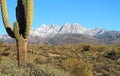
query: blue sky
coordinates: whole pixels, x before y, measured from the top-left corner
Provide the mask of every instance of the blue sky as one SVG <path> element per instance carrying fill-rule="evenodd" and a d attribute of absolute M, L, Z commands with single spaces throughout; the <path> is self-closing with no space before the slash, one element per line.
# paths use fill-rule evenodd
<path fill-rule="evenodd" d="M 54 24 L 63 25 L 65 23 L 78 23 L 82 25 L 83 27 L 88 28 L 92 28 L 94 27 L 101 28 L 109 30 L 116 30 L 120 31 L 120 0 L 34 0 L 34 15 L 32 28 L 37 28 L 41 26 L 39 25 L 46 24 Z M 7 5 L 8 7 L 9 19 L 12 27 L 14 21 L 16 20 L 15 13 L 15 9 L 17 0 L 7 0 Z M 0 12 L 0 34 L 6 34 L 6 32 L 3 26 L 1 14 Z"/>

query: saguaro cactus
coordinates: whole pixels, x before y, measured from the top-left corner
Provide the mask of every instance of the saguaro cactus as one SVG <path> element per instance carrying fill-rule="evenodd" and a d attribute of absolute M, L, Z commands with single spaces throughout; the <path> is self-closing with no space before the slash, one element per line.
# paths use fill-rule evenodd
<path fill-rule="evenodd" d="M 27 57 L 27 40 L 30 33 L 30 29 L 32 24 L 33 12 L 33 0 L 17 0 L 16 15 L 16 19 L 18 19 L 14 22 L 13 31 L 11 28 L 10 23 L 8 17 L 7 7 L 6 4 L 6 0 L 0 0 L 1 8 L 2 15 L 4 26 L 9 36 L 16 39 L 17 50 L 18 58 L 18 65 L 20 65 L 24 62 L 26 61 Z"/>

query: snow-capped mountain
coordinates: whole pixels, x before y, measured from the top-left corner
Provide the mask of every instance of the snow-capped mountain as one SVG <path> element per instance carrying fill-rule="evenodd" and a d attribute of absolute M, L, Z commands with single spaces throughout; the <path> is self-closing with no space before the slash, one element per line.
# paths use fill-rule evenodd
<path fill-rule="evenodd" d="M 104 29 L 94 28 L 89 28 L 91 29 L 87 29 L 84 33 L 85 34 L 93 36 L 100 35 L 104 33 L 106 31 Z"/>
<path fill-rule="evenodd" d="M 103 29 L 95 28 L 86 28 L 81 26 L 80 24 L 76 23 L 72 24 L 66 23 L 61 26 L 54 24 L 47 25 L 45 24 L 41 25 L 40 27 L 35 29 L 33 28 L 32 27 L 29 39 L 29 43 L 34 43 L 41 44 L 45 43 L 46 44 L 58 44 L 73 43 L 82 43 L 80 42 L 84 43 L 83 42 L 98 44 L 120 44 L 120 31 L 108 31 Z M 1 35 L 0 38 L 0 40 L 8 43 L 14 43 L 15 41 L 16 40 L 11 38 L 7 35 Z"/>
<path fill-rule="evenodd" d="M 59 32 L 60 27 L 54 24 L 48 25 L 43 24 L 40 28 L 34 29 L 31 30 L 31 36 L 38 36 L 42 37 L 55 36 L 53 35 L 57 34 L 58 30 Z"/>
<path fill-rule="evenodd" d="M 87 29 L 83 27 L 76 23 L 72 24 L 67 23 L 63 25 L 58 32 L 59 33 L 63 33 L 67 34 L 65 33 L 74 34 L 83 34 L 85 30 L 86 32 Z"/>
<path fill-rule="evenodd" d="M 32 29 L 31 32 L 31 36 L 35 36 L 46 37 L 53 37 L 54 35 L 63 34 L 86 34 L 92 36 L 98 35 L 104 33 L 105 30 L 96 28 L 90 29 L 85 28 L 80 25 L 77 23 L 72 24 L 66 23 L 62 26 L 59 26 L 55 24 L 47 25 L 45 25 L 45 24 L 40 27 L 36 29 Z"/>

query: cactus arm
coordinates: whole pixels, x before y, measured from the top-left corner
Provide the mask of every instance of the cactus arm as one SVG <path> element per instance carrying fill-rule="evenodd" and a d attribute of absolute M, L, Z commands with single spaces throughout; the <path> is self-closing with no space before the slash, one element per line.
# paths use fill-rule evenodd
<path fill-rule="evenodd" d="M 14 35 L 12 30 L 10 26 L 10 23 L 8 17 L 7 8 L 6 4 L 6 0 L 1 0 L 1 9 L 2 15 L 4 26 L 9 36 L 13 37 L 14 39 Z"/>
<path fill-rule="evenodd" d="M 25 31 L 26 18 L 25 20 L 26 16 L 25 18 L 25 10 L 23 2 L 23 0 L 19 0 L 17 1 L 16 14 L 16 18 L 19 25 L 20 33 L 21 34 L 23 35 Z M 25 1 L 26 0 L 24 0 L 24 1 Z"/>
<path fill-rule="evenodd" d="M 30 33 L 30 29 L 32 24 L 33 14 L 33 10 L 34 4 L 33 6 L 34 3 L 33 2 L 35 1 L 31 0 L 26 0 L 25 8 L 26 22 L 25 31 L 24 38 L 27 38 Z"/>
<path fill-rule="evenodd" d="M 14 32 L 15 39 L 18 40 L 20 38 L 19 27 L 18 22 L 14 22 L 13 32 Z"/>

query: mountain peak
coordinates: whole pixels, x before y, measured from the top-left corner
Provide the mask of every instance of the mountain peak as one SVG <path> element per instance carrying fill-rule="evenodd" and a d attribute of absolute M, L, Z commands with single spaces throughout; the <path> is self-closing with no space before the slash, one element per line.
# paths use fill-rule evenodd
<path fill-rule="evenodd" d="M 54 28 L 58 29 L 56 28 L 61 28 L 56 24 L 50 24 L 49 26 L 49 30 L 51 27 L 52 29 Z"/>
<path fill-rule="evenodd" d="M 46 25 L 46 24 L 41 25 L 41 27 L 33 30 L 32 31 L 31 35 L 37 36 L 48 37 L 48 36 L 51 37 L 57 34 L 85 34 L 93 36 L 95 35 L 104 33 L 104 31 L 105 30 L 96 28 L 88 29 L 83 27 L 79 24 L 77 23 L 69 24 L 71 23 L 66 23 L 62 26 L 59 26 L 55 24 Z"/>

